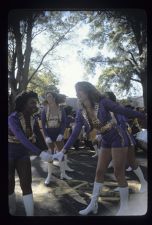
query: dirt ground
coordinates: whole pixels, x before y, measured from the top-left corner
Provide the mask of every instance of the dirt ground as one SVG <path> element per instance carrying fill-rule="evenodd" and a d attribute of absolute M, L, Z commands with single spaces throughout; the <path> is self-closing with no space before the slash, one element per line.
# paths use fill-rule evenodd
<path fill-rule="evenodd" d="M 47 164 L 39 159 L 39 157 L 31 156 L 32 170 L 33 180 L 32 185 L 34 201 L 35 216 L 81 216 L 78 214 L 79 210 L 84 209 L 90 201 L 93 185 L 95 173 L 97 158 L 90 157 L 95 153 L 91 150 L 87 150 L 82 148 L 83 149 L 77 150 L 71 149 L 68 154 L 69 165 L 75 172 L 67 172 L 68 175 L 72 177 L 72 180 L 59 180 L 59 166 L 54 166 L 53 176 L 53 180 L 48 186 L 44 185 L 45 178 L 47 177 Z M 99 208 L 97 216 L 111 216 L 116 215 L 117 211 L 119 207 L 119 193 L 113 190 L 117 187 L 117 183 L 114 177 L 113 172 L 113 168 L 109 168 L 106 174 L 104 186 L 99 198 Z M 125 215 L 142 215 L 146 214 L 147 210 L 147 193 L 138 193 L 140 186 L 138 179 L 131 170 L 130 172 L 126 172 L 126 175 L 129 187 L 129 210 Z M 16 184 L 15 188 L 17 203 L 17 210 L 15 216 L 25 216 L 24 205 L 23 207 L 22 196 L 18 177 L 16 174 Z M 146 179 L 147 179 L 147 158 L 146 153 L 141 150 L 137 151 L 137 158 Z M 88 216 L 93 216 L 93 214 L 89 214 Z"/>

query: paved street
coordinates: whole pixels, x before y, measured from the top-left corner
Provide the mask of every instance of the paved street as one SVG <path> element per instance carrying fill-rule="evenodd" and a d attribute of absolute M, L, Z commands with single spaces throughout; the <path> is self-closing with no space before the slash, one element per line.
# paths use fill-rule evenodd
<path fill-rule="evenodd" d="M 53 180 L 49 186 L 44 186 L 44 181 L 47 175 L 47 164 L 39 159 L 39 157 L 31 156 L 32 168 L 33 180 L 32 187 L 33 191 L 35 212 L 35 216 L 79 216 L 78 211 L 85 208 L 89 202 L 91 196 L 93 185 L 97 159 L 90 157 L 95 153 L 91 150 L 80 149 L 82 150 L 73 150 L 69 151 L 68 157 L 69 161 L 69 166 L 74 169 L 74 172 L 68 172 L 66 173 L 74 179 L 70 180 L 59 180 L 59 167 L 54 166 L 53 176 Z M 114 191 L 117 186 L 113 173 L 113 168 L 109 168 L 105 177 L 104 187 L 100 195 L 99 200 L 99 208 L 97 216 L 111 216 L 115 215 L 119 207 L 119 193 Z M 129 188 L 129 211 L 125 213 L 128 215 L 144 215 L 147 210 L 147 193 L 142 194 L 138 192 L 140 185 L 137 177 L 132 172 L 126 172 Z M 20 189 L 18 176 L 16 176 L 16 185 L 15 189 L 17 197 L 17 209 L 16 216 L 24 216 L 25 214 L 24 207 L 22 201 L 21 189 Z M 137 152 L 137 158 L 139 162 L 144 173 L 145 178 L 147 179 L 147 161 L 146 154 L 142 150 Z M 92 216 L 93 214 L 88 215 Z"/>

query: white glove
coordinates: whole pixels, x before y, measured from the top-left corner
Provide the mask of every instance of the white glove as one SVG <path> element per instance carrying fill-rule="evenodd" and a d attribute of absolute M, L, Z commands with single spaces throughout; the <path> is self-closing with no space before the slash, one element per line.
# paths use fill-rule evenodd
<path fill-rule="evenodd" d="M 52 141 L 50 137 L 46 137 L 45 140 L 46 144 L 48 144 L 52 143 Z"/>
<path fill-rule="evenodd" d="M 59 134 L 56 140 L 57 141 L 61 141 L 63 139 L 63 135 L 61 134 Z"/>
<path fill-rule="evenodd" d="M 64 153 L 61 151 L 53 155 L 53 159 L 59 159 L 57 160 L 62 161 L 64 157 Z"/>
<path fill-rule="evenodd" d="M 82 134 L 83 138 L 86 138 L 87 135 L 86 132 L 83 132 L 83 136 Z"/>
<path fill-rule="evenodd" d="M 49 153 L 45 151 L 42 151 L 39 156 L 40 156 L 40 157 L 43 161 L 50 162 L 54 159 L 53 158 L 52 154 Z"/>
<path fill-rule="evenodd" d="M 97 137 L 95 139 L 100 142 L 102 138 L 100 134 L 95 136 Z"/>

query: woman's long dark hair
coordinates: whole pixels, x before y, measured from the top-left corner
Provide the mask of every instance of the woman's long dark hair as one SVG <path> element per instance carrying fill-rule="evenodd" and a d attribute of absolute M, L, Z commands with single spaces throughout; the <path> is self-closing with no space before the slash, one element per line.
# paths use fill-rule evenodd
<path fill-rule="evenodd" d="M 49 92 L 54 98 L 56 103 L 56 104 L 60 104 L 65 102 L 66 98 L 66 95 L 57 93 L 52 91 L 48 91 L 46 94 L 46 97 Z"/>
<path fill-rule="evenodd" d="M 105 92 L 105 94 L 106 98 L 107 97 L 111 100 L 115 102 L 116 102 L 116 97 L 114 93 L 109 91 Z"/>
<path fill-rule="evenodd" d="M 79 88 L 86 93 L 93 107 L 94 107 L 95 103 L 97 103 L 101 100 L 100 99 L 104 97 L 95 87 L 95 86 L 88 82 L 84 81 L 80 82 L 77 82 L 75 86 L 76 89 L 78 87 Z"/>

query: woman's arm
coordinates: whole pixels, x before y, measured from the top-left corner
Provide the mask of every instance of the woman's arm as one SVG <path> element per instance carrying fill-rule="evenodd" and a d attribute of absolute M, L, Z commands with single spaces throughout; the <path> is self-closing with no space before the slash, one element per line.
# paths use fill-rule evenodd
<path fill-rule="evenodd" d="M 39 155 L 40 154 L 42 150 L 41 150 L 31 143 L 25 135 L 20 126 L 20 123 L 18 118 L 14 116 L 12 116 L 10 115 L 8 119 L 8 124 L 10 129 L 17 139 L 29 150 L 37 155 Z"/>
<path fill-rule="evenodd" d="M 145 115 L 144 114 L 137 111 L 135 111 L 131 109 L 129 109 L 120 105 L 121 104 L 111 101 L 110 99 L 104 98 L 102 101 L 102 103 L 106 109 L 112 112 L 116 113 L 121 114 L 127 117 L 138 117 L 142 119 L 145 119 Z"/>
<path fill-rule="evenodd" d="M 73 131 L 72 132 L 71 136 L 69 138 L 64 147 L 64 149 L 67 149 L 71 147 L 74 143 L 79 135 L 82 128 L 84 122 L 81 114 L 80 111 L 78 111 L 75 122 L 76 124 Z"/>

